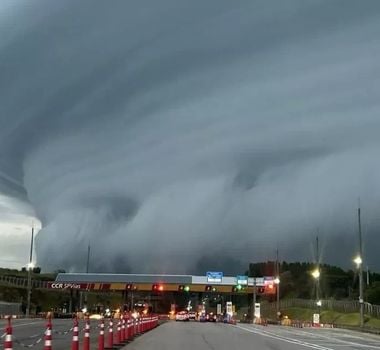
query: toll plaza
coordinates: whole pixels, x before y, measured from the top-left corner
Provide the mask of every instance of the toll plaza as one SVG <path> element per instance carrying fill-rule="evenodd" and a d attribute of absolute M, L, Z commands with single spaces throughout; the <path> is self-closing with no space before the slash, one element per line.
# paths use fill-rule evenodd
<path fill-rule="evenodd" d="M 113 295 L 113 304 L 117 304 L 129 310 L 133 309 L 137 303 L 150 305 L 154 312 L 166 313 L 173 309 L 173 304 L 181 308 L 189 307 L 195 309 L 202 305 L 217 309 L 218 304 L 225 306 L 226 301 L 237 301 L 248 306 L 255 300 L 261 296 L 274 296 L 276 292 L 276 285 L 272 276 L 257 277 L 239 276 L 225 276 L 220 272 L 207 272 L 206 276 L 185 275 L 147 274 L 117 274 L 95 273 L 59 273 L 54 281 L 48 283 L 48 288 L 54 290 L 62 290 L 70 293 L 69 311 L 81 309 L 85 305 L 91 304 L 90 296 L 96 296 L 92 302 L 104 308 L 101 302 L 105 295 Z"/>

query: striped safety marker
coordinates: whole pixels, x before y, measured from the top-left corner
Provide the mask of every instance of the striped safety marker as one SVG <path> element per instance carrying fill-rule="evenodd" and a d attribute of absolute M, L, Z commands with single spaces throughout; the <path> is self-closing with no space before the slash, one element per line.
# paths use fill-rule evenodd
<path fill-rule="evenodd" d="M 72 350 L 79 350 L 79 331 L 78 320 L 76 316 L 74 319 L 73 329 L 72 346 Z"/>
<path fill-rule="evenodd" d="M 102 318 L 100 323 L 100 327 L 98 343 L 98 350 L 104 350 L 104 327 L 105 327 L 104 323 L 104 319 Z"/>
<path fill-rule="evenodd" d="M 113 321 L 111 317 L 109 322 L 108 337 L 108 348 L 111 349 L 113 348 Z"/>
<path fill-rule="evenodd" d="M 122 343 L 125 342 L 125 337 L 126 339 L 125 334 L 126 330 L 125 323 L 124 315 L 121 315 L 121 341 Z"/>
<path fill-rule="evenodd" d="M 8 322 L 7 326 L 5 330 L 5 337 L 4 346 L 4 350 L 11 350 L 13 349 L 12 334 L 12 330 L 11 317 L 8 317 Z"/>
<path fill-rule="evenodd" d="M 90 323 L 89 318 L 90 317 L 86 316 L 86 321 L 84 335 L 83 350 L 90 350 Z"/>
<path fill-rule="evenodd" d="M 45 336 L 44 341 L 44 350 L 52 350 L 52 328 L 51 317 L 52 316 L 48 315 L 48 320 L 46 326 Z"/>

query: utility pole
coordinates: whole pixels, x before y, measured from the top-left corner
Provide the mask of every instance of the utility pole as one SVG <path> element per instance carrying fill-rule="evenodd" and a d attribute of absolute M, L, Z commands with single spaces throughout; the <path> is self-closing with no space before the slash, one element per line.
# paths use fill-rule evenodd
<path fill-rule="evenodd" d="M 276 312 L 278 319 L 280 316 L 280 276 L 279 257 L 279 252 L 277 248 L 276 253 L 276 274 L 275 278 L 276 290 Z"/>
<path fill-rule="evenodd" d="M 255 315 L 256 299 L 256 279 L 257 278 L 253 277 L 253 298 L 252 315 L 252 323 L 256 322 L 255 321 Z"/>
<path fill-rule="evenodd" d="M 33 257 L 33 253 L 34 233 L 34 226 L 32 226 L 31 240 L 30 249 L 30 256 L 28 266 L 27 264 L 28 270 L 27 289 L 27 300 L 26 315 L 27 319 L 30 315 L 31 293 L 32 295 L 32 281 L 31 281 L 33 265 L 32 261 Z"/>
<path fill-rule="evenodd" d="M 358 222 L 359 228 L 358 226 L 359 240 L 359 251 L 360 263 L 358 264 L 359 270 L 359 294 L 360 314 L 360 327 L 364 327 L 364 307 L 363 286 L 363 259 L 362 240 L 361 221 L 361 217 L 360 204 L 359 202 L 358 215 Z"/>
<path fill-rule="evenodd" d="M 318 277 L 316 280 L 316 299 L 318 303 L 320 299 L 320 269 L 319 252 L 319 238 L 317 235 L 316 240 L 316 256 L 317 266 L 317 270 L 319 273 Z"/>
<path fill-rule="evenodd" d="M 369 268 L 367 264 L 367 275 L 366 278 L 367 276 L 366 281 L 368 283 L 366 283 L 368 287 L 370 283 L 369 274 Z"/>

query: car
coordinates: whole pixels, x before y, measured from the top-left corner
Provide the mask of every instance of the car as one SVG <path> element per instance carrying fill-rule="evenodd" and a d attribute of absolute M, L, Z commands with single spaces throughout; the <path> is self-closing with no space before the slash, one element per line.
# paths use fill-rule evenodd
<path fill-rule="evenodd" d="M 217 317 L 213 312 L 209 312 L 211 313 L 206 314 L 206 320 L 209 322 L 215 322 L 217 321 Z"/>
<path fill-rule="evenodd" d="M 199 322 L 206 322 L 207 321 L 206 316 L 206 314 L 205 313 L 201 313 L 200 315 L 199 313 Z"/>
<path fill-rule="evenodd" d="M 189 316 L 187 312 L 185 311 L 181 311 L 177 313 L 175 318 L 177 322 L 178 321 L 189 321 Z"/>
<path fill-rule="evenodd" d="M 189 320 L 195 320 L 196 318 L 196 312 L 192 311 L 191 310 L 188 314 L 189 318 Z"/>

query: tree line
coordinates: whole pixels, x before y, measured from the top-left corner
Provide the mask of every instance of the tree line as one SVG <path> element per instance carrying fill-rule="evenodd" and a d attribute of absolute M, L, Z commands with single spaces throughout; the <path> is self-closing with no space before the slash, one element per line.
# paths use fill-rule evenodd
<path fill-rule="evenodd" d="M 307 262 L 288 262 L 284 261 L 279 264 L 280 270 L 280 298 L 295 298 L 312 299 L 316 298 L 317 281 L 312 275 L 312 271 L 316 269 L 316 264 Z M 349 300 L 358 299 L 359 293 L 359 278 L 358 271 L 352 270 L 345 270 L 339 267 L 326 264 L 320 264 L 319 291 L 319 298 L 324 299 Z M 364 271 L 363 276 L 365 295 L 365 301 L 374 304 L 380 304 L 380 274 L 369 271 Z M 276 262 L 272 261 L 268 261 L 249 264 L 249 269 L 246 273 L 250 276 L 276 276 Z"/>

